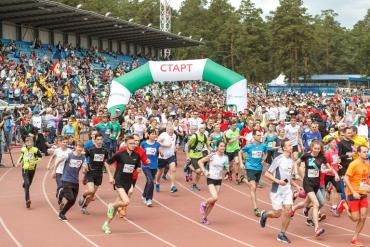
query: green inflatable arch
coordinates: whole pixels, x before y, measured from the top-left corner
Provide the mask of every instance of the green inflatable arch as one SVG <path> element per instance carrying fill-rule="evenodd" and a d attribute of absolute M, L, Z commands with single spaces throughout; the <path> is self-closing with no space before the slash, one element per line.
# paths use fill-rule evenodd
<path fill-rule="evenodd" d="M 120 109 L 123 114 L 125 107 L 129 101 L 131 95 L 135 93 L 138 90 L 154 82 L 175 81 L 204 80 L 211 83 L 227 91 L 226 99 L 227 99 L 226 105 L 234 105 L 238 111 L 243 111 L 247 104 L 247 81 L 243 76 L 216 63 L 209 59 L 201 59 L 197 60 L 165 61 L 151 61 L 124 75 L 113 80 L 111 86 L 110 94 L 107 107 L 112 115 L 116 109 Z"/>

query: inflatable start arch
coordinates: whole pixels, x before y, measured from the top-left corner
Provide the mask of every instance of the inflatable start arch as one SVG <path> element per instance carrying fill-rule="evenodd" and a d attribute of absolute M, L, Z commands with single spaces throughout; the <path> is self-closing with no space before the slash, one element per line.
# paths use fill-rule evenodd
<path fill-rule="evenodd" d="M 204 80 L 211 83 L 227 91 L 226 99 L 227 99 L 226 105 L 234 105 L 238 111 L 242 111 L 246 108 L 247 102 L 247 81 L 243 76 L 216 63 L 209 59 L 201 59 L 197 60 L 165 61 L 151 61 L 128 73 L 120 77 L 116 78 L 112 81 L 110 95 L 107 107 L 112 115 L 116 109 L 120 109 L 123 114 L 125 107 L 129 101 L 131 94 L 140 89 L 154 82 L 175 81 Z"/>

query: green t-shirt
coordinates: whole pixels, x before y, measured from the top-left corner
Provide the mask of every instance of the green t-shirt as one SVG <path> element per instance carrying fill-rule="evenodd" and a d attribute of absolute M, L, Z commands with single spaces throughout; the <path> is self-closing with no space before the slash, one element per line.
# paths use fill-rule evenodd
<path fill-rule="evenodd" d="M 118 135 L 119 131 L 120 133 L 121 127 L 118 121 L 113 122 L 111 124 L 113 129 L 112 140 L 117 140 Z"/>
<path fill-rule="evenodd" d="M 190 139 L 187 144 L 188 144 L 189 156 L 191 158 L 198 159 L 203 157 L 203 155 L 202 151 L 207 147 L 207 143 L 205 143 L 205 135 L 200 135 L 198 132 L 198 141 L 197 146 L 192 149 L 189 147 L 191 147 L 195 144 L 196 140 L 196 134 L 192 135 Z"/>
<path fill-rule="evenodd" d="M 240 149 L 239 142 L 239 140 L 238 140 L 233 141 L 233 142 L 226 145 L 226 152 L 231 153 L 236 151 Z M 230 141 L 229 140 L 234 138 L 238 136 L 239 136 L 239 132 L 240 132 L 238 128 L 237 127 L 234 131 L 230 129 L 227 130 L 225 134 L 226 138 L 226 141 Z"/>

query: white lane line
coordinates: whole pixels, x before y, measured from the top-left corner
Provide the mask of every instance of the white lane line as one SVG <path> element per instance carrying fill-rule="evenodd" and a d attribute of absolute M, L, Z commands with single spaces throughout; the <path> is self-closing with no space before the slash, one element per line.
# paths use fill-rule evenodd
<path fill-rule="evenodd" d="M 22 247 L 22 245 L 16 238 L 9 229 L 6 225 L 1 216 L 0 218 L 0 222 L 3 227 L 12 240 L 13 240 L 18 247 Z"/>
<path fill-rule="evenodd" d="M 339 229 L 349 232 L 354 233 L 354 231 L 346 228 L 341 227 L 337 225 L 330 224 L 330 223 L 323 222 L 322 224 L 326 225 Z M 237 192 L 245 196 L 250 197 L 250 195 L 243 192 L 237 189 L 236 189 L 229 185 L 225 184 L 222 185 L 224 185 L 228 188 Z M 257 200 L 267 205 L 270 205 L 271 207 L 271 204 L 265 201 L 258 199 Z M 297 215 L 303 218 L 307 218 L 304 215 L 297 213 L 294 214 Z M 370 235 L 362 233 L 359 234 L 362 236 L 364 236 L 370 238 Z"/>
<path fill-rule="evenodd" d="M 120 233 L 114 233 L 107 235 L 109 234 L 87 234 L 84 236 L 93 237 L 100 237 L 104 236 L 104 237 L 108 236 L 117 235 L 133 235 L 144 234 L 148 234 L 144 231 L 139 231 L 137 232 Z"/>
<path fill-rule="evenodd" d="M 9 172 L 13 170 L 13 168 L 11 168 L 7 170 L 0 178 L 0 183 L 2 181 Z"/>
<path fill-rule="evenodd" d="M 169 242 L 163 239 L 157 235 L 156 235 L 148 230 L 144 228 L 130 220 L 125 217 L 125 221 L 126 219 L 128 222 L 144 232 L 148 234 L 153 237 L 169 246 L 174 247 L 176 247 L 176 245 Z M 96 196 L 105 206 L 109 206 L 108 205 L 100 196 L 96 194 Z"/>
<path fill-rule="evenodd" d="M 241 217 L 255 222 L 259 224 L 259 221 L 255 219 L 249 217 L 245 215 L 233 210 L 223 206 L 221 204 L 217 203 L 215 205 L 223 209 Z M 289 232 L 288 233 L 298 238 L 314 243 L 322 246 L 329 247 L 329 246 L 313 240 L 307 239 L 303 236 Z M 178 182 L 177 184 L 178 184 L 183 188 L 190 192 L 196 196 L 204 200 L 208 199 L 192 191 L 185 186 Z M 266 225 L 267 227 L 280 231 L 280 229 L 267 224 Z"/>
<path fill-rule="evenodd" d="M 45 200 L 47 201 L 50 207 L 55 213 L 57 215 L 58 215 L 58 211 L 55 209 L 48 196 L 47 196 L 45 184 L 46 179 L 49 172 L 48 170 L 47 172 L 45 172 L 42 182 L 42 188 Z M 95 247 L 100 247 L 100 246 L 91 240 L 78 230 L 71 224 L 68 222 L 63 222 L 69 227 L 78 235 L 85 240 L 90 244 Z"/>
<path fill-rule="evenodd" d="M 171 212 L 201 227 L 217 234 L 222 236 L 223 237 L 238 243 L 244 246 L 255 247 L 252 245 L 247 243 L 240 240 L 227 235 L 223 233 L 206 226 L 176 211 L 168 207 L 157 200 L 154 200 L 156 203 L 165 208 Z M 136 184 L 136 188 L 142 193 L 142 192 L 141 188 L 137 185 Z"/>

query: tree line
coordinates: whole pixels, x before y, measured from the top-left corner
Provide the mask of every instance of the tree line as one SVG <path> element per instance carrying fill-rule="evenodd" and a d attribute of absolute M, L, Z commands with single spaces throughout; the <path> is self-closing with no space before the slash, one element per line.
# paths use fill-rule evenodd
<path fill-rule="evenodd" d="M 365 17 L 356 23 L 352 29 L 345 28 L 335 18 L 339 15 L 332 10 L 322 10 L 320 15 L 310 16 L 303 4 L 303 0 L 280 0 L 280 6 L 264 18 L 262 10 L 256 7 L 251 0 L 242 0 L 239 8 L 235 9 L 228 0 L 185 0 L 178 11 L 172 10 L 172 32 L 198 40 L 203 39 L 204 46 L 173 49 L 171 54 L 178 59 L 193 59 L 202 57 L 209 58 L 245 76 L 251 82 L 269 82 L 282 72 L 287 76 L 289 82 L 296 82 L 301 75 L 306 78 L 313 74 L 360 74 L 364 76 L 370 76 L 370 8 Z M 152 23 L 153 27 L 159 28 L 159 0 L 57 0 L 61 2 L 73 6 L 83 3 L 83 8 L 102 13 L 111 12 L 112 16 L 116 16 L 126 20 L 133 18 L 135 22 L 145 25 Z"/>

